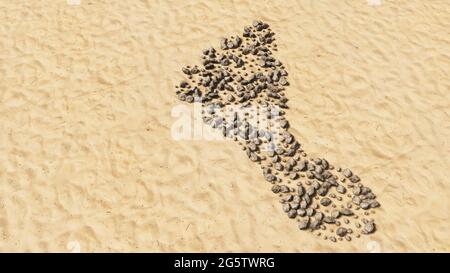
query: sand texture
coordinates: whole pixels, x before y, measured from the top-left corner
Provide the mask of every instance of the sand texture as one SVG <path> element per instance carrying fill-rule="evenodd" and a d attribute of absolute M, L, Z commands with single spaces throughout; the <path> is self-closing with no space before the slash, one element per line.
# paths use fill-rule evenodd
<path fill-rule="evenodd" d="M 66 1 L 0 1 L 0 179 L 0 251 L 91 252 L 179 252 L 184 251 L 351 252 L 433 252 L 450 251 L 450 180 L 448 173 L 450 158 L 450 4 L 447 0 L 421 1 L 417 0 L 381 1 L 380 5 L 369 5 L 366 0 L 343 1 L 320 0 L 280 1 L 163 1 L 154 0 L 106 1 L 81 0 L 80 5 L 69 5 Z M 275 53 L 289 72 L 289 86 L 286 90 L 290 109 L 285 110 L 292 132 L 311 157 L 324 157 L 335 166 L 353 169 L 376 194 L 381 206 L 375 215 L 378 232 L 357 240 L 334 243 L 302 231 L 283 214 L 260 170 L 234 142 L 191 140 L 175 141 L 171 134 L 173 107 L 181 104 L 174 93 L 174 87 L 183 77 L 180 67 L 198 60 L 202 48 L 217 47 L 220 37 L 238 33 L 255 18 L 267 22 L 276 34 L 279 51 Z"/>

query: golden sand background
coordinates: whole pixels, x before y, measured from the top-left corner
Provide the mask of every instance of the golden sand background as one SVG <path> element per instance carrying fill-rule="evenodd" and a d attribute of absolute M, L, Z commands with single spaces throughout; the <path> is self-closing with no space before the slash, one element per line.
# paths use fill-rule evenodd
<path fill-rule="evenodd" d="M 267 251 L 450 251 L 450 155 L 450 1 L 381 0 L 381 5 L 371 6 L 365 0 L 329 1 L 310 0 L 290 1 L 200 1 L 150 0 L 106 1 L 82 0 L 79 6 L 69 6 L 65 0 L 43 1 L 0 1 L 0 171 L 0 251 Z M 298 230 L 297 225 L 285 216 L 258 168 L 235 143 L 196 141 L 174 141 L 170 135 L 172 107 L 178 104 L 173 87 L 182 79 L 181 66 L 198 61 L 202 49 L 218 43 L 220 37 L 238 33 L 255 18 L 267 22 L 276 33 L 279 50 L 276 56 L 286 64 L 291 85 L 287 90 L 290 108 L 287 112 L 294 133 L 311 156 L 326 157 L 333 165 L 352 168 L 375 193 L 382 205 L 375 216 L 378 229 L 376 234 L 349 242 L 333 243 Z"/>

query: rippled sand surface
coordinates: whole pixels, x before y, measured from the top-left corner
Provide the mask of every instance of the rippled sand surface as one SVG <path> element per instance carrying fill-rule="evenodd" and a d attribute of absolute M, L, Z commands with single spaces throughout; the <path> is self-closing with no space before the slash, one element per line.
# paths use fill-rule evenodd
<path fill-rule="evenodd" d="M 294 251 L 419 252 L 450 251 L 450 180 L 448 174 L 450 163 L 450 4 L 447 0 L 417 1 L 368 1 L 255 1 L 80 1 L 80 5 L 69 5 L 66 0 L 52 1 L 0 1 L 0 178 L 0 251 L 135 251 L 263 251 L 267 252 Z M 181 66 L 198 60 L 202 48 L 218 45 L 219 37 L 238 33 L 254 19 L 265 20 L 276 34 L 279 50 L 276 54 L 290 73 L 287 95 L 290 99 L 287 114 L 292 132 L 312 157 L 326 157 L 333 165 L 352 168 L 377 195 L 382 206 L 375 216 L 379 231 L 351 242 L 332 243 L 300 231 L 280 210 L 280 206 L 258 169 L 234 143 L 217 141 L 175 141 L 171 136 L 172 108 L 179 104 L 173 87 L 182 79 Z"/>

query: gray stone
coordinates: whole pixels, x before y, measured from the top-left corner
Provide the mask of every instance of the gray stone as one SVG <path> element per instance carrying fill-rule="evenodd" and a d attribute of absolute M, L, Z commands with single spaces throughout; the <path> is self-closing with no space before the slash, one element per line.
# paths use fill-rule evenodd
<path fill-rule="evenodd" d="M 378 201 L 374 200 L 370 203 L 370 207 L 373 208 L 375 208 L 380 206 L 380 203 Z"/>
<path fill-rule="evenodd" d="M 298 215 L 302 217 L 306 215 L 306 210 L 304 209 L 298 209 L 297 212 Z"/>
<path fill-rule="evenodd" d="M 363 201 L 365 202 L 361 202 L 360 205 L 360 207 L 365 210 L 369 209 L 370 207 L 370 203 Z"/>
<path fill-rule="evenodd" d="M 315 193 L 315 188 L 311 186 L 306 190 L 306 194 L 310 196 L 313 196 Z"/>
<path fill-rule="evenodd" d="M 187 75 L 191 75 L 191 72 L 189 68 L 185 67 L 186 68 L 182 68 L 182 72 Z"/>
<path fill-rule="evenodd" d="M 348 178 L 352 176 L 352 174 L 351 170 L 347 169 L 344 169 L 342 172 L 343 175 Z"/>
<path fill-rule="evenodd" d="M 288 194 L 284 196 L 283 199 L 284 201 L 289 202 L 293 200 L 293 195 L 292 194 Z"/>
<path fill-rule="evenodd" d="M 289 85 L 288 84 L 288 82 L 286 78 L 285 77 L 281 77 L 279 81 L 279 83 L 283 86 Z"/>
<path fill-rule="evenodd" d="M 298 163 L 298 167 L 299 171 L 306 171 L 307 167 L 307 165 L 306 161 L 301 161 Z"/>
<path fill-rule="evenodd" d="M 276 155 L 271 158 L 272 163 L 274 163 L 278 162 L 280 158 L 278 157 L 280 156 Z"/>
<path fill-rule="evenodd" d="M 356 175 L 354 175 L 349 178 L 350 182 L 355 183 L 356 183 L 360 181 L 360 178 Z"/>
<path fill-rule="evenodd" d="M 341 237 L 344 237 L 347 233 L 347 229 L 342 227 L 340 227 L 336 230 L 336 234 Z"/>
<path fill-rule="evenodd" d="M 312 208 L 307 208 L 306 211 L 306 215 L 309 216 L 313 216 L 315 212 L 316 211 Z"/>
<path fill-rule="evenodd" d="M 369 234 L 374 232 L 375 230 L 375 224 L 372 222 L 367 222 L 364 226 L 362 232 L 364 234 Z"/>
<path fill-rule="evenodd" d="M 323 187 L 319 188 L 319 189 L 317 193 L 321 196 L 325 196 L 327 194 L 328 190 L 326 187 Z"/>
<path fill-rule="evenodd" d="M 281 185 L 281 191 L 282 193 L 286 193 L 290 192 L 289 186 L 288 188 L 286 185 Z"/>
<path fill-rule="evenodd" d="M 269 182 L 272 182 L 276 180 L 276 177 L 272 174 L 269 173 L 265 175 L 265 179 Z"/>
<path fill-rule="evenodd" d="M 305 192 L 303 186 L 301 185 L 299 186 L 298 187 L 298 191 L 297 189 L 298 196 L 302 196 L 304 193 Z"/>
<path fill-rule="evenodd" d="M 310 224 L 310 228 L 313 230 L 319 229 L 321 224 L 322 223 L 316 220 L 313 220 Z"/>
<path fill-rule="evenodd" d="M 344 186 L 340 185 L 338 185 L 336 189 L 337 192 L 341 194 L 345 194 L 346 192 L 346 188 Z"/>
<path fill-rule="evenodd" d="M 336 210 L 333 210 L 331 213 L 331 217 L 335 218 L 339 218 L 340 214 L 340 211 Z"/>
<path fill-rule="evenodd" d="M 321 205 L 326 206 L 330 205 L 332 201 L 328 198 L 326 197 L 325 197 L 321 199 L 320 202 Z"/>
<path fill-rule="evenodd" d="M 303 199 L 300 203 L 300 208 L 302 209 L 306 209 L 308 205 L 306 201 L 304 200 Z"/>
<path fill-rule="evenodd" d="M 324 217 L 324 214 L 321 212 L 317 212 L 315 215 L 315 219 L 318 221 L 322 221 Z"/>
<path fill-rule="evenodd" d="M 298 226 L 300 230 L 304 230 L 308 228 L 309 224 L 309 218 L 304 218 L 306 219 L 303 219 L 299 221 L 299 225 Z"/>
<path fill-rule="evenodd" d="M 359 187 L 354 187 L 353 190 L 353 194 L 357 196 L 361 194 L 361 188 Z"/>
<path fill-rule="evenodd" d="M 297 215 L 297 211 L 295 209 L 291 209 L 290 211 L 289 209 L 288 216 L 288 217 L 292 219 L 296 217 Z"/>
<path fill-rule="evenodd" d="M 273 188 L 271 189 L 273 193 L 279 193 L 281 191 L 281 187 L 279 185 L 275 185 L 271 187 Z"/>
<path fill-rule="evenodd" d="M 361 198 L 357 196 L 355 196 L 352 198 L 352 202 L 357 205 L 359 205 L 361 202 Z"/>
<path fill-rule="evenodd" d="M 336 219 L 330 216 L 326 216 L 323 218 L 323 222 L 330 224 L 332 224 L 336 222 Z"/>
<path fill-rule="evenodd" d="M 278 171 L 282 171 L 283 169 L 283 168 L 282 164 L 278 163 L 275 164 L 275 169 Z"/>
<path fill-rule="evenodd" d="M 341 210 L 340 213 L 345 216 L 349 216 L 353 215 L 353 212 L 349 209 L 345 208 Z"/>
<path fill-rule="evenodd" d="M 315 168 L 315 172 L 318 174 L 322 174 L 323 172 L 323 168 L 320 166 L 316 166 Z"/>
<path fill-rule="evenodd" d="M 299 209 L 299 202 L 295 202 L 293 201 L 290 205 L 292 209 L 296 209 L 295 210 Z M 295 199 L 295 196 L 294 197 Z"/>

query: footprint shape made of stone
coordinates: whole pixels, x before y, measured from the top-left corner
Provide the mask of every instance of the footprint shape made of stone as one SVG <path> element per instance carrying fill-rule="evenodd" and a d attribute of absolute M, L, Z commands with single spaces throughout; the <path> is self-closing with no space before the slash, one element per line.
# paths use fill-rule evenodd
<path fill-rule="evenodd" d="M 301 145 L 289 131 L 289 123 L 284 116 L 288 100 L 285 95 L 285 90 L 288 85 L 288 73 L 282 63 L 272 55 L 277 49 L 275 34 L 266 22 L 254 21 L 252 25 L 244 27 L 243 34 L 220 39 L 220 49 L 210 48 L 203 50 L 201 65 L 188 66 L 181 68 L 187 78 L 176 85 L 176 94 L 181 101 L 202 104 L 202 120 L 227 138 L 232 139 L 240 144 L 250 160 L 260 165 L 265 180 L 272 184 L 271 191 L 279 197 L 282 210 L 286 213 L 287 217 L 296 221 L 299 229 L 309 231 L 322 238 L 334 242 L 358 238 L 363 234 L 373 233 L 376 229 L 374 219 L 370 217 L 380 205 L 371 189 L 363 185 L 360 178 L 348 169 L 336 168 L 323 158 L 308 158 Z"/>

